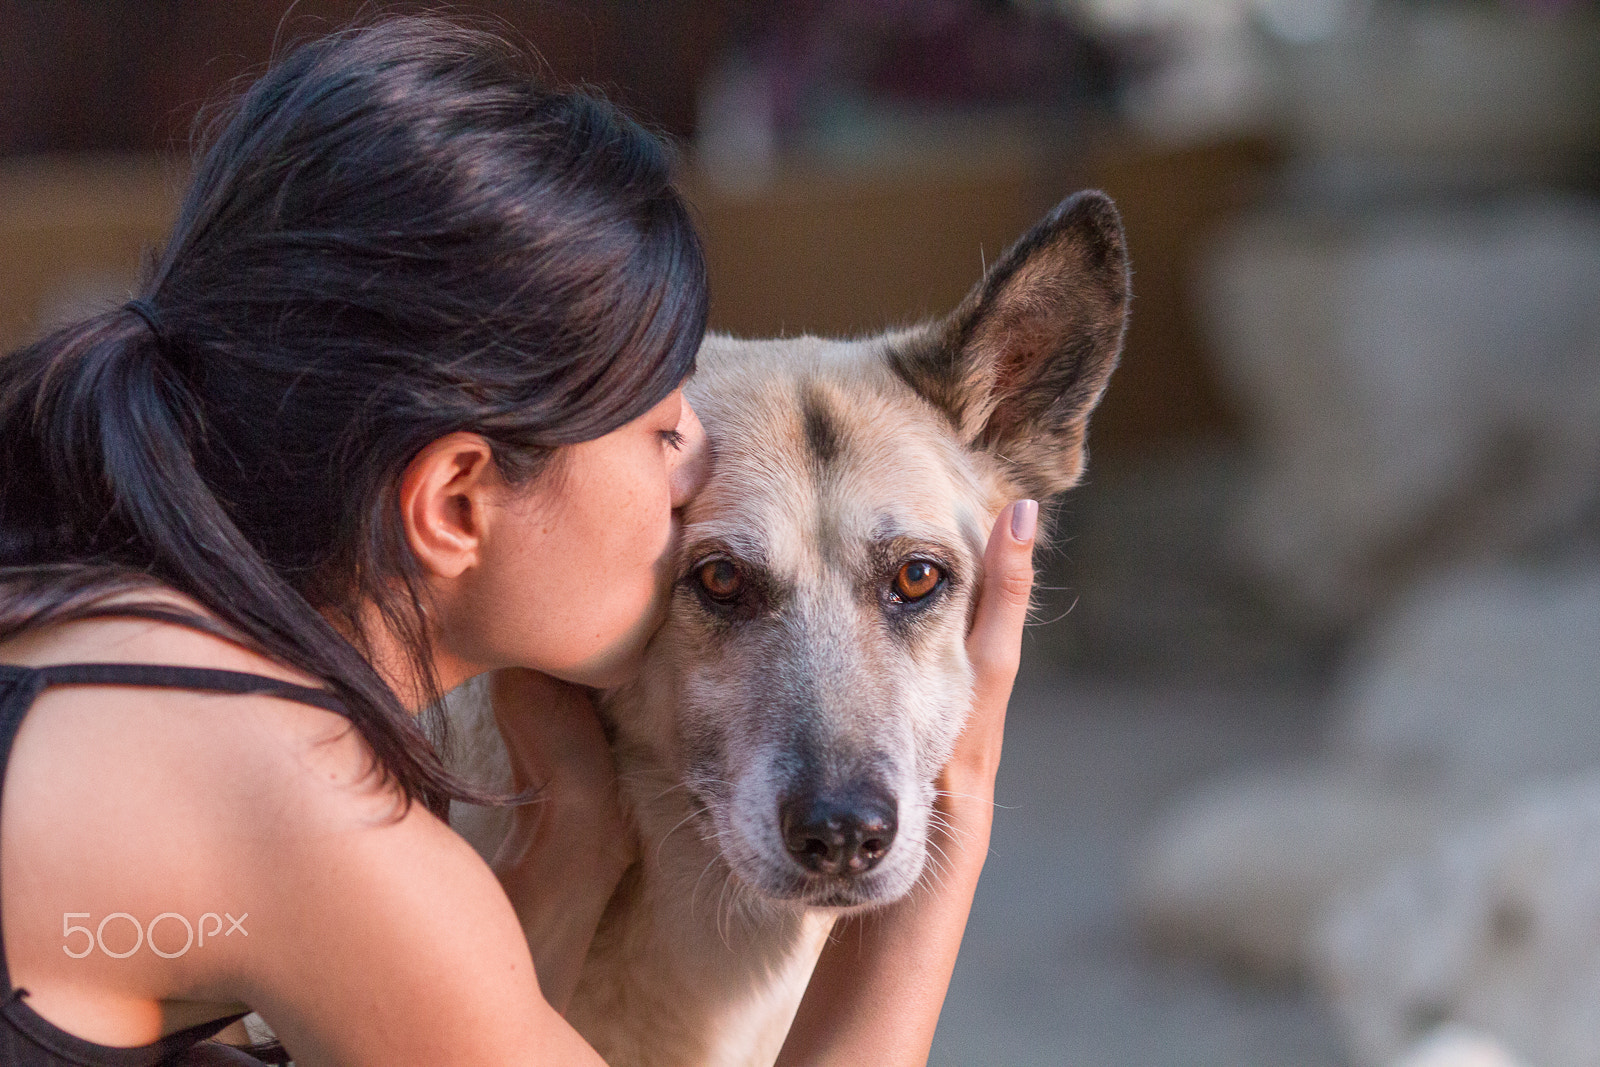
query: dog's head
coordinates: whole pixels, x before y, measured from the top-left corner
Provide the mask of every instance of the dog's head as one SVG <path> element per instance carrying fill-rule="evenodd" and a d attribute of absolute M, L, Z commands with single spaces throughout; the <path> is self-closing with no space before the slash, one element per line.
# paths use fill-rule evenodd
<path fill-rule="evenodd" d="M 955 312 L 942 322 L 860 341 L 707 339 L 689 392 L 715 450 L 712 478 L 687 511 L 667 622 L 649 648 L 644 683 L 664 722 L 630 724 L 656 739 L 669 738 L 671 771 L 693 797 L 702 835 L 712 839 L 736 878 L 765 897 L 806 906 L 847 908 L 888 902 L 910 889 L 924 865 L 935 781 L 970 710 L 972 673 L 963 646 L 980 585 L 984 546 L 994 517 L 1013 498 L 1049 499 L 1077 482 L 1083 466 L 1086 422 L 1118 358 L 1130 294 L 1120 219 L 1107 197 L 1090 193 L 1069 198 L 1006 253 Z"/>

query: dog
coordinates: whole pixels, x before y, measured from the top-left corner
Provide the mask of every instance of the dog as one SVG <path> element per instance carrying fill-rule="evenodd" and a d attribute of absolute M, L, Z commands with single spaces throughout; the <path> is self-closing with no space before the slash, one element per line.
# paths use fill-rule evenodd
<path fill-rule="evenodd" d="M 991 525 L 1008 501 L 1026 496 L 1046 502 L 1077 483 L 1084 465 L 1086 424 L 1120 355 L 1131 290 L 1121 222 L 1109 198 L 1089 191 L 1066 199 L 1011 248 L 946 319 L 859 340 L 706 338 L 687 392 L 715 452 L 709 483 L 686 510 L 667 619 L 649 644 L 641 678 L 601 699 L 625 804 L 640 837 L 640 859 L 625 875 L 598 929 L 567 1016 L 613 1067 L 747 1067 L 774 1062 L 830 928 L 840 915 L 887 904 L 910 892 L 927 869 L 936 778 L 969 714 L 973 676 L 963 648 L 983 578 L 980 567 Z M 457 769 L 493 787 L 509 787 L 509 769 L 483 686 L 470 684 L 446 701 L 459 744 Z M 458 808 L 451 822 L 488 859 L 504 834 L 505 809 Z"/>

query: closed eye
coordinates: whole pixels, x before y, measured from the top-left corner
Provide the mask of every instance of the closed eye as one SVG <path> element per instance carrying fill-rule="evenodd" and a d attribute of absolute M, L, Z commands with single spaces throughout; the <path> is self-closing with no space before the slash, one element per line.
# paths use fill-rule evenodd
<path fill-rule="evenodd" d="M 686 441 L 686 436 L 676 429 L 660 431 L 662 437 L 666 444 L 676 450 L 681 451 Z"/>

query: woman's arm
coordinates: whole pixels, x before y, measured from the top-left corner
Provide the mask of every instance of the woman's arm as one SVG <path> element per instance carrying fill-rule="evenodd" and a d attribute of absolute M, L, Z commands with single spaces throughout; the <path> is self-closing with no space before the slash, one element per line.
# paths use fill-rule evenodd
<path fill-rule="evenodd" d="M 614 766 L 593 699 L 583 689 L 527 669 L 498 670 L 491 682 L 491 699 L 512 766 L 514 791 L 539 788 L 539 800 L 514 808 L 510 830 L 492 864 L 533 950 L 538 982 L 548 1002 L 564 1013 L 605 907 L 637 851 L 634 836 L 618 805 Z"/>
<path fill-rule="evenodd" d="M 976 675 L 972 715 L 940 780 L 937 807 L 944 823 L 932 845 L 945 854 L 941 870 L 928 871 L 911 894 L 891 906 L 842 920 L 820 958 L 777 1064 L 781 1067 L 827 1064 L 920 1065 L 926 1062 L 988 846 L 1006 709 L 1019 661 L 1021 637 L 1033 580 L 1032 553 L 1038 504 L 1021 500 L 1000 513 L 985 551 L 985 584 L 966 646 Z"/>
<path fill-rule="evenodd" d="M 264 835 L 250 842 L 253 864 L 241 856 L 226 869 L 250 868 L 255 874 L 219 897 L 217 907 L 249 912 L 248 938 L 235 937 L 226 943 L 233 975 L 226 985 L 261 1013 L 303 1067 L 530 1067 L 553 1064 L 604 1067 L 600 1058 L 542 996 L 520 923 L 495 877 L 463 839 L 418 804 L 396 819 L 394 796 L 361 774 L 370 756 L 350 732 L 339 740 L 286 763 L 284 780 L 272 786 L 272 817 Z"/>

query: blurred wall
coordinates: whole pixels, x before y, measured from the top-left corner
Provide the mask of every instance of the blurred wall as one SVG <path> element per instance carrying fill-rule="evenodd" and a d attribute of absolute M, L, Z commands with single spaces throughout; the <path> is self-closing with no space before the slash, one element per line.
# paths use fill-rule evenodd
<path fill-rule="evenodd" d="M 184 148 L 192 119 L 203 104 L 215 100 L 240 78 L 262 70 L 276 48 L 379 12 L 427 10 L 427 5 L 340 0 L 232 0 L 222 3 L 161 0 L 0 0 L 0 155 L 71 151 L 165 151 Z M 706 69 L 739 25 L 737 0 L 476 0 L 447 6 L 448 12 L 533 44 L 557 81 L 592 83 L 670 134 L 688 137 L 693 131 L 697 89 Z"/>
<path fill-rule="evenodd" d="M 1250 196 L 1274 157 L 1268 142 L 1235 139 L 1166 150 L 1101 126 L 1064 131 L 1023 121 L 976 124 L 970 135 L 886 153 L 870 165 L 847 165 L 794 153 L 760 185 L 735 187 L 691 166 L 684 181 L 705 233 L 712 274 L 714 328 L 750 335 L 867 332 L 947 312 L 977 280 L 983 269 L 1060 197 L 1082 187 L 1105 187 L 1123 207 L 1135 266 L 1136 309 L 1124 365 L 1095 426 L 1097 458 L 1139 452 L 1173 442 L 1234 435 L 1238 422 L 1216 386 L 1185 288 L 1190 257 L 1201 236 Z M 338 25 L 375 5 L 335 0 L 301 0 L 285 18 L 286 0 L 244 0 L 224 5 L 0 0 L 0 343 L 11 348 L 51 319 L 124 295 L 138 274 L 140 251 L 158 245 L 179 190 L 194 115 L 266 64 L 275 47 Z M 497 1 L 461 6 L 537 47 L 554 81 L 591 83 L 685 144 L 695 133 L 697 93 L 716 62 L 749 23 L 753 9 L 730 0 L 566 3 Z"/>

